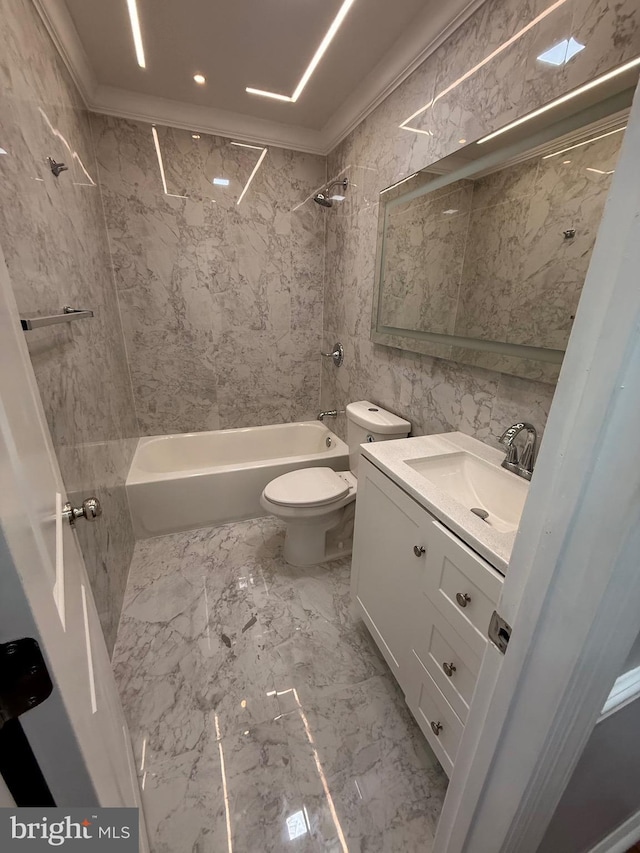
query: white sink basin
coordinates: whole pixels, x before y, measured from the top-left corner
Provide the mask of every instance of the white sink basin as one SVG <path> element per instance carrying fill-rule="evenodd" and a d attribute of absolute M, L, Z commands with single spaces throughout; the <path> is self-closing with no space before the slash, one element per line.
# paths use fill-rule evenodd
<path fill-rule="evenodd" d="M 406 460 L 406 464 L 437 488 L 441 489 L 468 511 L 474 508 L 489 512 L 485 523 L 499 532 L 508 533 L 517 530 L 528 491 L 529 483 L 515 474 L 465 451 L 460 451 L 440 455 Z"/>

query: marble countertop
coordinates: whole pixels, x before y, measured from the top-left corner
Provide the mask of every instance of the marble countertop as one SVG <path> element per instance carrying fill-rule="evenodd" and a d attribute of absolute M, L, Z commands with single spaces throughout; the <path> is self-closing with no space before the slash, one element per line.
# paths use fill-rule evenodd
<path fill-rule="evenodd" d="M 387 475 L 405 491 L 502 574 L 506 574 L 515 537 L 517 531 L 505 533 L 491 528 L 481 519 L 475 516 L 443 490 L 432 484 L 417 471 L 408 465 L 407 461 L 420 457 L 437 456 L 450 452 L 466 451 L 490 463 L 500 465 L 504 457 L 504 453 L 460 432 L 449 433 L 386 441 L 362 446 L 362 454 Z"/>

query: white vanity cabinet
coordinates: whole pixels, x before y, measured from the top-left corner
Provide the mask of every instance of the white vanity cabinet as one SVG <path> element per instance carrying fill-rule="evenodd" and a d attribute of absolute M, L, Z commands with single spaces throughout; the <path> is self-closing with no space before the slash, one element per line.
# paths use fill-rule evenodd
<path fill-rule="evenodd" d="M 501 575 L 369 460 L 360 459 L 352 574 L 352 598 L 403 690 L 410 709 L 446 771 L 451 772 L 486 644 L 490 618 L 499 598 L 503 579 Z"/>

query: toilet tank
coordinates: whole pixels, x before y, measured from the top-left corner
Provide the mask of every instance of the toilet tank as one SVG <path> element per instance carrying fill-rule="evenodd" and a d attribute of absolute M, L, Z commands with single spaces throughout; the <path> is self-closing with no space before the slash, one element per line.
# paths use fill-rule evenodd
<path fill-rule="evenodd" d="M 374 441 L 382 441 L 407 437 L 411 429 L 411 424 L 405 420 L 368 401 L 361 401 L 348 404 L 346 408 L 347 424 L 347 433 L 350 461 L 350 469 L 357 477 L 357 471 L 361 444 Z"/>

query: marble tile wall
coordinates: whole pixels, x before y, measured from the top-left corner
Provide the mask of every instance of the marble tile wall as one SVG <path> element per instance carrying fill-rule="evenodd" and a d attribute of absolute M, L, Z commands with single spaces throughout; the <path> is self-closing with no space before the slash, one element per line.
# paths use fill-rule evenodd
<path fill-rule="evenodd" d="M 344 409 L 346 402 L 366 397 L 412 420 L 414 434 L 457 429 L 494 444 L 505 426 L 524 418 L 543 430 L 554 391 L 554 385 L 505 375 L 483 368 L 374 345 L 369 339 L 373 293 L 377 224 L 377 193 L 383 188 L 448 155 L 459 148 L 640 53 L 640 7 L 635 0 L 568 0 L 552 3 L 547 0 L 489 0 L 433 54 L 328 156 L 328 177 L 347 175 L 352 181 L 347 200 L 339 209 L 326 210 L 327 240 L 324 322 L 324 345 L 339 339 L 345 344 L 345 364 L 339 369 L 323 364 L 322 407 Z M 540 53 L 571 35 L 586 47 L 563 66 L 545 65 L 536 59 Z M 345 434 L 344 415 L 337 422 L 338 432 Z"/>
<path fill-rule="evenodd" d="M 94 114 L 93 121 L 100 175 L 139 422 L 143 435 L 250 426 L 315 418 L 320 402 L 321 341 L 324 263 L 324 219 L 320 207 L 306 200 L 326 179 L 326 158 L 269 147 L 244 197 L 240 197 L 261 157 L 262 149 L 234 145 L 230 139 L 158 126 L 156 147 L 152 125 Z M 214 177 L 230 182 L 226 185 L 213 185 Z M 166 193 L 159 158 L 165 175 Z"/>
<path fill-rule="evenodd" d="M 138 434 L 135 412 L 110 259 L 89 118 L 76 89 L 30 0 L 0 0 L 0 144 L 7 153 L 0 155 L 0 239 L 21 313 L 27 316 L 58 313 L 65 304 L 94 309 L 95 318 L 29 332 L 27 339 L 44 407 L 69 498 L 76 502 L 94 493 L 103 505 L 103 517 L 95 524 L 78 524 L 77 531 L 109 649 L 114 643 L 134 541 L 124 484 Z M 48 167 L 46 156 L 65 162 L 70 169 L 55 178 Z"/>
<path fill-rule="evenodd" d="M 624 134 L 620 132 L 590 142 L 563 155 L 548 158 L 541 157 L 480 178 L 474 182 L 469 231 L 466 246 L 455 328 L 455 334 L 478 338 L 565 350 L 568 340 Z M 576 231 L 573 239 L 565 239 L 564 232 L 567 228 Z M 557 144 L 554 150 L 560 150 L 567 145 Z"/>

